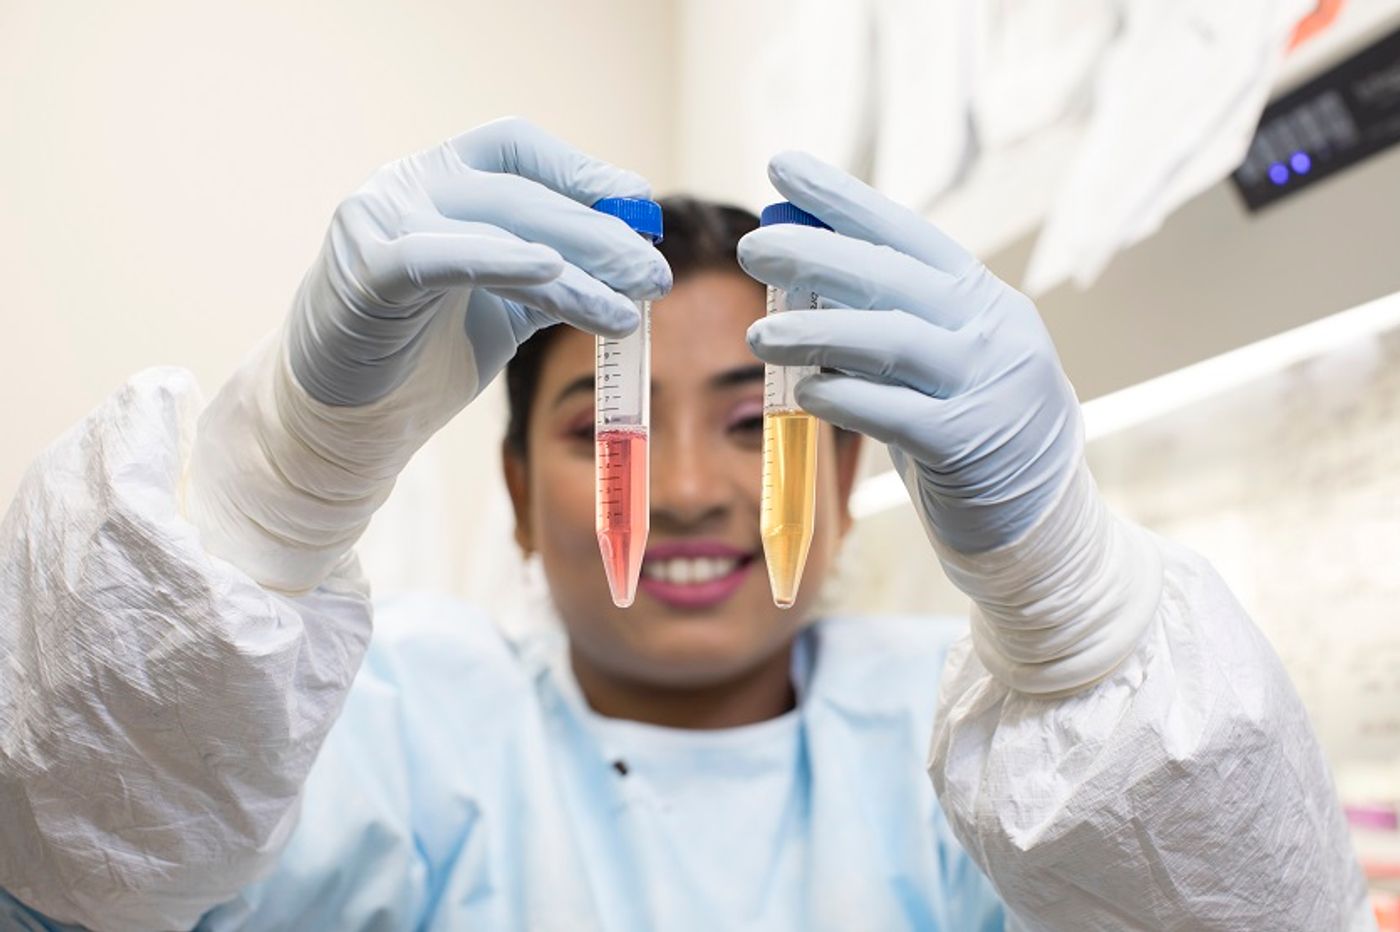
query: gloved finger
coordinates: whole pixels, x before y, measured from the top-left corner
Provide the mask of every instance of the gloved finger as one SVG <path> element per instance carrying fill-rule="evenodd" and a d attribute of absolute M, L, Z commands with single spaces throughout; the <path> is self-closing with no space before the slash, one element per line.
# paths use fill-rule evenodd
<path fill-rule="evenodd" d="M 871 309 L 895 307 L 914 313 L 941 327 L 955 329 L 982 307 L 968 304 L 968 299 L 951 276 L 896 250 L 816 228 L 783 223 L 755 230 L 742 237 L 737 248 L 740 264 L 749 275 L 769 285 L 790 290 L 807 290 L 850 306 Z"/>
<path fill-rule="evenodd" d="M 467 166 L 481 171 L 507 173 L 527 178 L 586 206 L 606 197 L 651 198 L 651 187 L 642 176 L 589 156 L 528 121 L 517 117 L 506 117 L 483 125 L 449 140 L 449 145 Z"/>
<path fill-rule="evenodd" d="M 576 266 L 566 263 L 559 277 L 545 283 L 532 285 L 500 285 L 487 288 L 491 293 L 541 312 L 552 321 L 561 321 L 593 334 L 617 338 L 633 332 L 640 323 L 640 315 L 634 302 L 603 284 Z"/>
<path fill-rule="evenodd" d="M 881 443 L 908 446 L 910 428 L 916 425 L 927 425 L 943 402 L 909 387 L 873 382 L 858 376 L 836 373 L 818 373 L 803 379 L 796 388 L 796 400 L 804 410 L 838 427 L 859 432 Z"/>
<path fill-rule="evenodd" d="M 564 271 L 564 262 L 555 251 L 545 246 L 524 242 L 516 238 L 467 233 L 414 232 L 365 248 L 365 286 L 376 296 L 390 304 L 408 302 L 428 291 L 474 286 L 536 285 L 556 279 Z"/>
<path fill-rule="evenodd" d="M 861 181 L 805 152 L 787 151 L 774 156 L 769 163 L 769 177 L 775 187 L 785 198 L 830 225 L 836 232 L 893 248 L 956 277 L 964 275 L 979 264 L 977 259 L 953 239 L 913 211 L 891 200 Z"/>
<path fill-rule="evenodd" d="M 564 321 L 592 333 L 608 336 L 621 336 L 634 331 L 640 320 L 635 303 L 626 296 L 612 290 L 577 267 L 560 260 L 560 274 L 554 278 L 537 281 L 500 282 L 486 289 L 505 299 L 542 313 L 544 319 L 535 321 L 535 328 Z M 403 220 L 404 229 L 411 232 L 425 232 L 471 234 L 500 238 L 514 243 L 525 244 L 516 234 L 489 224 L 454 220 L 429 209 L 408 215 Z M 534 313 L 526 313 L 526 317 L 539 317 Z"/>
<path fill-rule="evenodd" d="M 777 365 L 808 365 L 829 368 L 883 382 L 901 384 L 933 397 L 948 397 L 969 384 L 976 361 L 971 353 L 966 352 L 958 335 L 935 326 L 915 316 L 898 310 L 811 310 L 771 315 L 750 326 L 747 339 L 754 354 L 765 362 Z"/>
<path fill-rule="evenodd" d="M 594 210 L 521 176 L 471 171 L 430 178 L 425 183 L 436 208 L 449 218 L 486 223 L 502 228 L 527 241 L 544 244 L 556 250 L 565 259 L 616 290 L 638 299 L 660 297 L 669 291 L 672 283 L 670 267 L 654 246 L 617 218 Z"/>

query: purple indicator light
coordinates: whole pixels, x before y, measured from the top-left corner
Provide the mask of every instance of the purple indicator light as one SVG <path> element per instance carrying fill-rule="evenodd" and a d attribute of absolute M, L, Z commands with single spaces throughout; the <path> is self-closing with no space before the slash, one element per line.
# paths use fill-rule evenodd
<path fill-rule="evenodd" d="M 1289 161 L 1289 164 L 1295 174 L 1302 175 L 1307 174 L 1313 165 L 1310 157 L 1306 152 L 1298 151 L 1292 154 Z"/>
<path fill-rule="evenodd" d="M 1289 175 L 1289 170 L 1283 163 L 1279 162 L 1272 163 L 1268 170 L 1268 176 L 1271 182 L 1277 186 L 1282 186 L 1288 181 Z"/>

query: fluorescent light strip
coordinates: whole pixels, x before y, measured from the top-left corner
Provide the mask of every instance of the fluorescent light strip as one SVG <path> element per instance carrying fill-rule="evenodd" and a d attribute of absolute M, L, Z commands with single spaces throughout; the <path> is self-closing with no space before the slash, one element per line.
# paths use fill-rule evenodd
<path fill-rule="evenodd" d="M 1083 403 L 1087 440 L 1092 441 L 1136 426 L 1348 344 L 1400 326 L 1400 292 L 1352 308 Z M 909 503 L 901 478 L 892 469 L 862 481 L 852 493 L 851 510 L 856 519 L 868 517 Z"/>

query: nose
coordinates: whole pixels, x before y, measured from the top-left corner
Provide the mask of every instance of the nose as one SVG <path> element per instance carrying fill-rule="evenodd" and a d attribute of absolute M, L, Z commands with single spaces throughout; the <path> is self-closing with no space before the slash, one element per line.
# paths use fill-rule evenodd
<path fill-rule="evenodd" d="M 732 507 L 732 492 L 719 458 L 721 445 L 706 435 L 698 424 L 672 421 L 663 427 L 653 424 L 651 476 L 651 526 L 654 531 L 677 533 L 694 533 L 713 530 L 727 519 Z"/>

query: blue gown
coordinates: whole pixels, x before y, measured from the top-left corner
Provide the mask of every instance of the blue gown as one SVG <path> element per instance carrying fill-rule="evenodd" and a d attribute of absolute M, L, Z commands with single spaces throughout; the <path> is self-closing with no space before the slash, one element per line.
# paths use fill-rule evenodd
<path fill-rule="evenodd" d="M 721 731 L 685 731 L 604 719 L 585 707 L 568 667 L 561 638 L 547 633 L 513 642 L 471 607 L 444 597 L 416 596 L 381 603 L 368 656 L 308 778 L 297 828 L 272 875 L 203 917 L 200 930 L 611 930 L 1001 930 L 1004 912 L 992 885 L 954 840 L 925 773 L 925 758 L 945 649 L 966 623 L 923 618 L 840 618 L 821 621 L 801 637 L 793 660 L 799 707 L 777 720 Z M 54 929 L 8 899 L 0 917 Z"/>
<path fill-rule="evenodd" d="M 583 704 L 557 638 L 543 635 L 512 644 L 468 607 L 446 598 L 412 597 L 381 605 L 368 658 L 309 778 L 298 829 L 275 874 L 207 917 L 202 929 L 518 929 L 621 930 L 814 929 L 1001 929 L 1001 910 L 994 890 L 950 833 L 923 766 L 946 645 L 964 624 L 923 619 L 833 619 L 804 634 L 793 666 L 801 694 L 799 709 L 780 720 L 721 732 L 688 732 L 603 720 Z"/>

